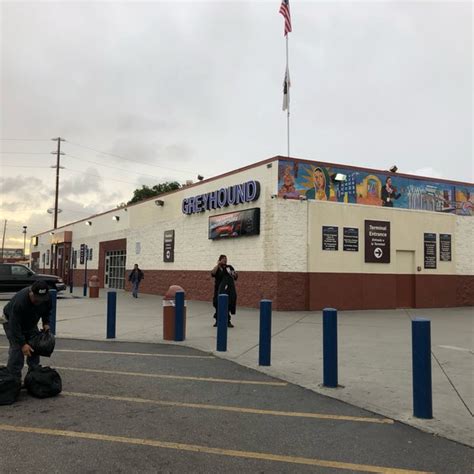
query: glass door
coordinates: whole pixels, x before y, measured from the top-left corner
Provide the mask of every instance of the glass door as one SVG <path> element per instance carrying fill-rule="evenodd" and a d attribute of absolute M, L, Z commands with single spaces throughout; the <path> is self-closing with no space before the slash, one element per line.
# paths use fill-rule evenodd
<path fill-rule="evenodd" d="M 106 252 L 105 263 L 105 273 L 104 286 L 107 288 L 124 289 L 125 285 L 126 250 L 120 250 L 118 251 L 110 251 Z"/>

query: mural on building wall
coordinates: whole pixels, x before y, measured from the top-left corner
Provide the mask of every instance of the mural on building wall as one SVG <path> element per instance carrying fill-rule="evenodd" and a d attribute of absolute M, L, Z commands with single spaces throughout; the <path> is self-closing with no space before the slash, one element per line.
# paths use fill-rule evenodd
<path fill-rule="evenodd" d="M 395 174 L 373 173 L 337 167 L 327 167 L 321 166 L 316 163 L 301 163 L 288 160 L 279 160 L 278 196 L 290 199 L 297 199 L 301 198 L 389 207 L 453 213 L 461 215 L 473 215 L 474 185 L 457 185 L 419 179 L 402 177 Z M 341 181 L 335 179 L 338 173 L 345 179 Z"/>

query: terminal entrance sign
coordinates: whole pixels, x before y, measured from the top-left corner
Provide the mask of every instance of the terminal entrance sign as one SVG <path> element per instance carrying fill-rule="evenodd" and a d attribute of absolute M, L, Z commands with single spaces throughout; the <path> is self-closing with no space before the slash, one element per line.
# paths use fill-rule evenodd
<path fill-rule="evenodd" d="M 386 221 L 381 221 L 365 220 L 365 263 L 390 263 L 390 222 Z"/>

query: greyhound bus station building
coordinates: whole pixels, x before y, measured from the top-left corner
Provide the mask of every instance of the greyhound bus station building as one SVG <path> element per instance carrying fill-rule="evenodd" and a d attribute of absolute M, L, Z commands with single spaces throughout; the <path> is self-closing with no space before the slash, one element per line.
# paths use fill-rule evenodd
<path fill-rule="evenodd" d="M 237 284 L 238 305 L 256 307 L 263 298 L 272 300 L 275 310 L 318 310 L 328 306 L 346 310 L 470 306 L 474 304 L 473 213 L 473 184 L 277 156 L 231 172 L 186 186 L 155 198 L 118 208 L 33 236 L 31 244 L 31 266 L 36 272 L 56 274 L 80 287 L 93 275 L 97 275 L 102 288 L 130 289 L 126 278 L 136 262 L 144 272 L 145 278 L 140 287 L 140 292 L 163 295 L 171 284 L 178 284 L 186 290 L 186 299 L 211 301 L 214 287 L 210 271 L 222 253 L 240 274 Z"/>

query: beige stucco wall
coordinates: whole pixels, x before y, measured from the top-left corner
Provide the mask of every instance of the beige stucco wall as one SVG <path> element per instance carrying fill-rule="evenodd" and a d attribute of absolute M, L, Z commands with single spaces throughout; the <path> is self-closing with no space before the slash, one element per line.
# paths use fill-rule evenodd
<path fill-rule="evenodd" d="M 308 239 L 309 243 L 308 260 L 308 271 L 313 272 L 363 273 L 397 273 L 396 251 L 399 250 L 415 252 L 415 270 L 419 265 L 422 271 L 414 271 L 418 274 L 455 274 L 457 270 L 462 274 L 474 274 L 472 263 L 472 238 L 467 244 L 469 229 L 472 235 L 472 218 L 432 212 L 382 208 L 377 207 L 316 201 L 312 201 L 307 204 L 309 208 L 309 220 Z M 364 220 L 390 221 L 391 225 L 391 258 L 389 264 L 365 263 L 364 242 Z M 424 269 L 424 233 L 437 233 L 437 269 Z M 322 251 L 322 226 L 339 226 L 339 251 Z M 359 231 L 359 252 L 343 251 L 343 227 L 357 227 Z M 452 262 L 439 261 L 439 233 L 452 234 Z"/>

